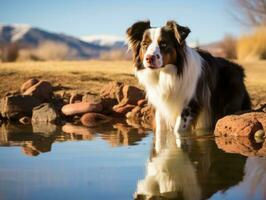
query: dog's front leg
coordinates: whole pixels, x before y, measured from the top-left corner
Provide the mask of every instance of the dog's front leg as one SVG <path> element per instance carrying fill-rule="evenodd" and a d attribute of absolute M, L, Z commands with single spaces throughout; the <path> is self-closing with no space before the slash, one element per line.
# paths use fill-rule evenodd
<path fill-rule="evenodd" d="M 199 108 L 200 108 L 198 104 L 195 100 L 191 100 L 189 104 L 183 109 L 181 115 L 177 117 L 174 129 L 174 132 L 179 135 L 189 131 L 191 130 L 193 124 L 194 124 L 199 112 Z"/>

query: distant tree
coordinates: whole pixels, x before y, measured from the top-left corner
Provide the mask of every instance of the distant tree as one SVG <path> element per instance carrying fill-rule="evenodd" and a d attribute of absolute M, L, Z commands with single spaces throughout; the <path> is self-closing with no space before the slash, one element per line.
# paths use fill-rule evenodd
<path fill-rule="evenodd" d="M 233 14 L 236 19 L 240 22 L 245 25 L 254 27 L 266 25 L 266 0 L 235 0 L 233 1 L 234 7 Z"/>

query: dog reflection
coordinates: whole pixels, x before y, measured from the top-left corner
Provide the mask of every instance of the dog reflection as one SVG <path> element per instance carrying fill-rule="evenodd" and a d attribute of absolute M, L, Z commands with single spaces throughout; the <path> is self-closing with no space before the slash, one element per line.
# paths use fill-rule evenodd
<path fill-rule="evenodd" d="M 193 164 L 190 160 L 187 153 L 182 150 L 183 149 L 177 147 L 176 139 L 174 133 L 168 132 L 169 133 L 157 134 L 155 140 L 155 156 L 149 160 L 147 164 L 146 175 L 144 179 L 139 181 L 137 185 L 137 189 L 135 193 L 135 199 L 180 199 L 196 200 L 201 198 L 201 191 L 197 179 L 196 170 Z"/>

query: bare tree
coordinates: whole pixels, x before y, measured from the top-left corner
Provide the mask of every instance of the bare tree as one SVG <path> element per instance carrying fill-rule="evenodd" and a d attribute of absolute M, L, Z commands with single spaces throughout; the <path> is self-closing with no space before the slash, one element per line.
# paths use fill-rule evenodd
<path fill-rule="evenodd" d="M 266 0 L 235 0 L 234 3 L 234 9 L 233 14 L 235 18 L 243 24 L 245 25 L 257 27 L 258 26 L 266 25 Z"/>

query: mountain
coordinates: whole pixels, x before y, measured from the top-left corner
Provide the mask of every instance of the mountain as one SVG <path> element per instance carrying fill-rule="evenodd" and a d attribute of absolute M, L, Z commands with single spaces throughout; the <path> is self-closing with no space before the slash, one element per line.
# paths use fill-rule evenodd
<path fill-rule="evenodd" d="M 90 35 L 88 36 L 84 36 L 80 38 L 82 40 L 86 42 L 87 42 L 104 47 L 115 48 L 124 48 L 126 46 L 125 39 L 121 37 L 112 35 Z"/>
<path fill-rule="evenodd" d="M 42 43 L 48 42 L 60 45 L 66 47 L 69 54 L 66 55 L 66 59 L 82 59 L 95 58 L 99 57 L 101 53 L 110 50 L 110 46 L 103 46 L 99 44 L 87 42 L 75 37 L 74 37 L 59 33 L 54 33 L 37 28 L 26 25 L 18 24 L 10 25 L 6 25 L 0 24 L 0 44 L 2 47 L 14 43 L 21 49 L 31 49 L 38 48 Z"/>

